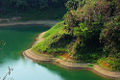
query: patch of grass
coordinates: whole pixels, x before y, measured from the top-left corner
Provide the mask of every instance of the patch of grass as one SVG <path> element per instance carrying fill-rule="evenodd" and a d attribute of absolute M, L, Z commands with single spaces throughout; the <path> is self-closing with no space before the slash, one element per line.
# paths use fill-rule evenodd
<path fill-rule="evenodd" d="M 41 42 L 40 42 L 34 46 L 33 45 L 32 49 L 37 51 L 40 52 L 55 53 L 62 53 L 66 52 L 66 50 L 64 46 L 61 47 L 57 45 L 59 44 L 56 43 L 60 42 L 59 45 L 62 45 L 60 40 L 62 36 L 66 33 L 64 30 L 65 24 L 64 26 L 63 22 L 60 22 L 57 24 L 49 30 L 48 29 L 48 33 L 47 31 L 44 35 L 45 40 Z"/>
<path fill-rule="evenodd" d="M 95 66 L 92 64 L 88 64 L 88 67 L 93 68 Z"/>
<path fill-rule="evenodd" d="M 64 26 L 63 24 L 64 22 L 63 21 L 58 23 L 49 30 L 44 34 L 44 38 L 46 38 L 50 36 L 50 35 L 57 34 L 59 30 L 60 32 L 62 28 L 63 30 Z"/>
<path fill-rule="evenodd" d="M 63 59 L 65 58 L 62 56 L 58 56 L 60 55 L 56 56 L 56 58 L 58 58 L 62 60 Z"/>

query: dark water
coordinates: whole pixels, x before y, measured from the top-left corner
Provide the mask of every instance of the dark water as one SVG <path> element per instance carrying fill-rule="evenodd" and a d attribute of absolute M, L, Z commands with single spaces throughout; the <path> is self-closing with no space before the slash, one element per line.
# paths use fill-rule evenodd
<path fill-rule="evenodd" d="M 8 70 L 8 66 L 12 67 L 14 69 L 12 73 L 8 78 L 13 78 L 15 80 L 107 80 L 89 71 L 83 70 L 76 71 L 74 70 L 66 70 L 55 65 L 51 64 L 39 64 L 35 63 L 30 60 L 22 58 L 21 54 L 22 52 L 23 51 L 31 46 L 34 40 L 38 33 L 48 30 L 48 29 L 49 28 L 36 25 L 29 25 L 23 26 L 17 25 L 19 26 L 14 26 L 10 27 L 0 28 L 0 40 L 4 40 L 6 44 L 0 51 L 0 77 L 3 77 Z"/>

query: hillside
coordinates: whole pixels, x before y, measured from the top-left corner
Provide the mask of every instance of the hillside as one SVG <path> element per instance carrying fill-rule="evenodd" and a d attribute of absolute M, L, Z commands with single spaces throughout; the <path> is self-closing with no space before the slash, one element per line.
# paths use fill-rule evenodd
<path fill-rule="evenodd" d="M 44 20 L 42 19 L 46 20 L 50 19 L 54 20 L 58 19 L 62 19 L 62 17 L 66 12 L 65 6 L 64 5 L 67 0 L 3 0 L 5 1 L 1 0 L 0 1 L 0 20 L 5 18 L 6 19 L 6 18 L 10 18 L 14 17 L 13 18 L 17 17 L 21 19 L 22 21 L 35 20 Z M 4 23 L 5 21 L 5 20 L 3 21 Z"/>
<path fill-rule="evenodd" d="M 87 0 L 68 0 L 67 4 L 66 2 L 66 7 L 68 10 L 66 14 L 64 16 L 64 21 L 58 23 L 45 33 L 44 38 L 45 38 L 44 41 L 40 42 L 39 43 L 32 47 L 32 50 L 40 53 L 41 54 L 51 54 L 55 56 L 55 57 L 64 58 L 70 59 L 77 62 L 93 63 L 97 63 L 99 65 L 103 68 L 107 70 L 114 71 L 120 71 L 120 4 L 119 6 L 120 2 L 119 0 L 93 0 L 95 1 Z"/>

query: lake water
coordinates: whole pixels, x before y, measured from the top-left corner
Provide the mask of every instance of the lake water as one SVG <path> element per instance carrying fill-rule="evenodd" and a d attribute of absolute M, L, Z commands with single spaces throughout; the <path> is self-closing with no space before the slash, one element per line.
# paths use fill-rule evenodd
<path fill-rule="evenodd" d="M 0 30 L 0 40 L 2 40 L 6 43 L 4 47 L 0 49 L 0 77 L 3 77 L 8 71 L 8 66 L 12 67 L 14 69 L 12 73 L 7 79 L 9 78 L 11 79 L 13 78 L 15 80 L 107 80 L 89 71 L 85 70 L 68 70 L 64 69 L 52 64 L 43 63 L 41 64 L 36 63 L 28 59 L 24 59 L 21 54 L 22 52 L 23 51 L 30 47 L 34 41 L 34 40 L 38 33 L 43 32 L 49 29 L 49 28 L 37 25 L 24 25 L 26 26 L 16 25 L 18 26 L 5 27 L 1 27 Z"/>

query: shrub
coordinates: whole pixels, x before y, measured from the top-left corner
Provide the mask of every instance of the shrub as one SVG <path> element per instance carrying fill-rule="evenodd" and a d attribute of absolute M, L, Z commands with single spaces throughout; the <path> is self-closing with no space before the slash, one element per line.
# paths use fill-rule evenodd
<path fill-rule="evenodd" d="M 112 54 L 114 53 L 115 54 L 119 52 L 120 52 L 120 38 L 119 40 L 120 34 L 120 26 L 119 28 L 120 24 L 117 20 L 117 23 L 114 18 L 113 21 L 108 22 L 106 25 L 106 26 L 102 31 L 100 35 L 100 39 L 101 41 L 104 45 L 104 51 L 105 51 L 109 54 L 113 53 Z"/>
<path fill-rule="evenodd" d="M 105 58 L 106 57 L 99 59 L 97 62 L 100 66 L 108 70 L 119 71 L 120 71 L 120 60 L 115 58 L 116 57 L 109 57 Z"/>

